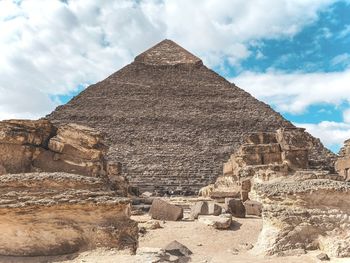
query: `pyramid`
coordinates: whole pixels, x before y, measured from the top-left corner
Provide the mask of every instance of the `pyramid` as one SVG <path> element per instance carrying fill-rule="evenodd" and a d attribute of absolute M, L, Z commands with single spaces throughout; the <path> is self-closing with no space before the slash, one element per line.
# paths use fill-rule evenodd
<path fill-rule="evenodd" d="M 244 136 L 252 132 L 274 131 L 282 127 L 293 128 L 293 125 L 270 107 L 236 86 L 205 66 L 200 59 L 170 40 L 164 40 L 135 58 L 133 62 L 102 81 L 88 87 L 65 105 L 60 106 L 46 118 L 56 123 L 74 122 L 94 127 L 106 133 L 110 150 L 108 159 L 122 163 L 124 173 L 133 185 L 137 186 L 143 191 L 196 191 L 201 187 L 213 182 L 222 172 L 222 165 L 242 142 Z M 320 141 L 307 134 L 311 168 L 326 169 L 332 166 L 334 155 L 323 146 Z"/>

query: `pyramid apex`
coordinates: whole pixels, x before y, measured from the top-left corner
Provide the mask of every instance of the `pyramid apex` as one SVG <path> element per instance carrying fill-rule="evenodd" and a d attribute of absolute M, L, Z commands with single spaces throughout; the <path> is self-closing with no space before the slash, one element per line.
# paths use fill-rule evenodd
<path fill-rule="evenodd" d="M 149 49 L 139 55 L 135 58 L 135 62 L 150 65 L 177 65 L 182 64 L 197 65 L 201 65 L 202 63 L 201 59 L 200 59 L 173 41 L 168 39 L 165 39 Z"/>

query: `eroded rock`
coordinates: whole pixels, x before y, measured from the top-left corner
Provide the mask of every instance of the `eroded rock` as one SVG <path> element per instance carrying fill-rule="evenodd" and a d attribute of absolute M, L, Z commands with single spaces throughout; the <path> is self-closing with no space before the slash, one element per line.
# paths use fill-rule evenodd
<path fill-rule="evenodd" d="M 0 255 L 25 256 L 56 255 L 71 253 L 87 249 L 93 249 L 97 247 L 106 247 L 135 250 L 137 246 L 138 230 L 136 222 L 130 220 L 130 202 L 127 198 L 117 196 L 115 192 L 110 190 L 102 178 L 84 176 L 65 173 L 27 173 L 23 174 L 8 174 L 0 176 L 0 188 L 1 192 L 0 207 Z"/>
<path fill-rule="evenodd" d="M 293 176 L 272 182 L 256 183 L 254 187 L 255 195 L 264 206 L 263 215 L 263 228 L 257 244 L 256 250 L 270 255 L 285 251 L 297 249 L 313 250 L 319 248 L 329 255 L 336 257 L 350 257 L 350 251 L 349 247 L 350 243 L 350 208 L 350 182 L 340 181 L 334 180 L 337 178 L 326 178 L 321 174 L 320 178 L 315 178 L 311 179 L 300 176 Z"/>

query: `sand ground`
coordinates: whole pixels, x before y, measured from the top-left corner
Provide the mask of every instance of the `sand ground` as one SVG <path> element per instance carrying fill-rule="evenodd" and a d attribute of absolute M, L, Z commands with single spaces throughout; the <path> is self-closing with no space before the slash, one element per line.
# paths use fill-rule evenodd
<path fill-rule="evenodd" d="M 230 230 L 218 230 L 197 221 L 161 222 L 162 229 L 150 230 L 144 235 L 139 238 L 139 247 L 164 247 L 173 240 L 176 240 L 188 247 L 193 253 L 191 262 L 200 263 L 221 263 L 238 262 L 255 263 L 259 262 L 264 263 L 309 263 L 320 262 L 315 258 L 319 251 L 315 251 L 304 255 L 283 257 L 265 257 L 253 255 L 251 251 L 240 248 L 242 243 L 255 243 L 262 226 L 262 222 L 260 218 L 249 217 L 244 219 L 234 218 L 235 221 Z M 136 261 L 136 256 L 114 250 L 96 249 L 96 250 L 84 252 L 79 254 L 56 257 L 36 257 L 31 258 L 9 257 L 0 257 L 0 263 L 54 263 L 52 262 L 62 263 L 132 263 Z M 134 216 L 133 219 L 141 222 L 149 220 L 149 216 Z M 345 263 L 349 263 L 350 259 L 333 259 L 329 262 Z M 232 251 L 234 249 L 240 250 L 236 256 Z"/>

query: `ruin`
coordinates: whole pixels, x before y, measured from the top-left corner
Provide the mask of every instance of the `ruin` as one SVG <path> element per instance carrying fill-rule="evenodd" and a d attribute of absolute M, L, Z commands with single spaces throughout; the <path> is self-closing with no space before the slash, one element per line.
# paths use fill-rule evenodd
<path fill-rule="evenodd" d="M 11 120 L 0 122 L 0 187 L 1 191 L 0 206 L 0 228 L 2 232 L 0 239 L 0 255 L 19 256 L 36 256 L 65 254 L 100 247 L 110 247 L 135 251 L 138 243 L 138 230 L 137 223 L 130 219 L 130 200 L 126 197 L 128 190 L 128 182 L 120 173 L 120 165 L 113 163 L 107 162 L 105 156 L 107 151 L 103 134 L 88 127 L 74 124 L 65 124 L 58 128 L 47 120 L 32 121 L 28 120 Z"/>
<path fill-rule="evenodd" d="M 180 197 L 179 204 L 169 198 L 153 197 L 165 193 L 193 194 L 198 191 L 206 198 L 199 197 L 190 210 L 190 217 L 217 229 L 231 229 L 236 218 L 247 219 L 246 215 L 263 218 L 263 228 L 254 251 L 260 254 L 277 255 L 290 251 L 319 249 L 334 257 L 350 257 L 350 197 L 350 140 L 346 141 L 339 158 L 323 147 L 322 143 L 300 128 L 295 127 L 267 105 L 259 101 L 204 66 L 201 60 L 170 40 L 165 40 L 135 58 L 134 62 L 102 81 L 89 87 L 67 104 L 59 107 L 45 118 L 37 121 L 11 120 L 0 122 L 0 230 L 0 255 L 17 256 L 62 255 L 101 247 L 137 250 L 139 229 L 136 222 L 131 219 L 130 185 L 139 187 L 143 195 L 133 198 L 135 211 L 144 213 L 147 207 L 141 203 L 146 201 L 152 219 L 181 221 L 190 208 L 186 198 Z M 153 230 L 162 228 L 159 221 L 144 221 L 139 234 L 146 234 L 146 227 Z M 149 250 L 140 248 L 138 257 Z M 220 165 L 225 161 L 222 174 Z M 253 244 L 243 244 L 251 249 Z"/>
<path fill-rule="evenodd" d="M 348 141 L 345 141 L 344 145 L 340 151 L 339 156 L 335 164 L 335 168 L 336 170 L 345 180 L 350 181 L 350 140 L 346 140 Z"/>
<path fill-rule="evenodd" d="M 281 127 L 294 128 L 292 124 L 266 104 L 257 100 L 249 94 L 206 67 L 200 59 L 170 40 L 164 40 L 135 58 L 133 62 L 100 82 L 90 86 L 66 104 L 58 107 L 47 118 L 57 125 L 72 122 L 89 126 L 106 133 L 106 141 L 110 148 L 108 155 L 109 160 L 122 163 L 123 171 L 132 185 L 138 186 L 140 191 L 161 192 L 195 193 L 202 187 L 214 182 L 221 173 L 221 163 L 243 143 L 244 136 L 252 132 L 274 132 Z M 305 133 L 308 138 L 309 166 L 318 169 L 333 167 L 332 158 L 336 157 L 322 145 L 320 141 Z"/>
<path fill-rule="evenodd" d="M 293 250 L 300 251 L 320 249 L 333 257 L 350 257 L 349 243 L 349 217 L 350 185 L 343 171 L 347 169 L 348 153 L 348 140 L 342 150 L 342 154 L 336 163 L 336 168 L 341 174 L 337 174 L 334 170 L 326 169 L 320 170 L 314 169 L 310 163 L 308 147 L 309 141 L 303 129 L 297 128 L 282 128 L 273 133 L 253 133 L 245 137 L 244 142 L 223 166 L 223 173 L 211 187 L 209 195 L 214 198 L 235 197 L 237 201 L 253 202 L 257 205 L 261 204 L 262 211 L 263 227 L 256 245 L 254 249 L 256 253 L 270 255 L 288 253 Z"/>
<path fill-rule="evenodd" d="M 248 200 L 248 195 L 251 189 L 252 179 L 255 175 L 261 175 L 262 180 L 268 181 L 279 177 L 294 173 L 295 171 L 311 169 L 313 165 L 309 157 L 309 150 L 312 146 L 313 142 L 303 128 L 282 128 L 274 132 L 263 132 L 251 133 L 244 138 L 244 143 L 230 157 L 228 161 L 223 164 L 223 174 L 218 177 L 209 194 L 213 198 L 235 197 L 240 198 L 244 201 Z M 331 167 L 327 167 L 327 163 L 331 162 L 333 156 L 329 155 L 325 161 L 324 171 L 329 173 L 334 171 Z"/>

